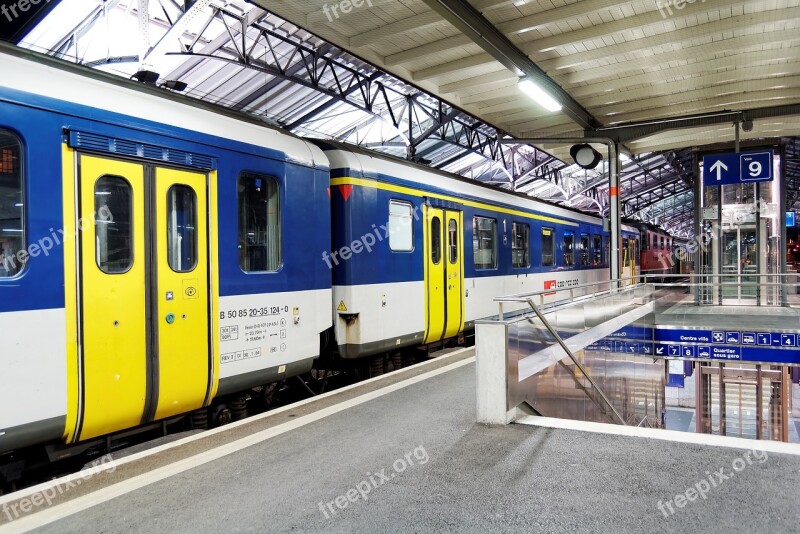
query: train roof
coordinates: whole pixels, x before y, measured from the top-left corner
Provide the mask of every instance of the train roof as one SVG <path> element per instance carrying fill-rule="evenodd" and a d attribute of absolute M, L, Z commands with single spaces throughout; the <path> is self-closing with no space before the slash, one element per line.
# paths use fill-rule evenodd
<path fill-rule="evenodd" d="M 442 188 L 460 193 L 537 210 L 550 214 L 597 225 L 602 219 L 598 216 L 589 214 L 574 208 L 565 207 L 551 202 L 520 193 L 504 190 L 454 174 L 403 159 L 395 156 L 379 153 L 344 143 L 327 140 L 312 140 L 329 154 L 331 169 L 346 167 L 368 173 L 395 176 L 426 185 L 435 185 L 435 180 L 443 178 L 452 182 L 442 182 Z M 409 167 L 420 172 L 410 175 L 408 173 L 398 176 L 398 172 Z M 627 231 L 638 231 L 634 227 L 627 225 Z M 534 209 L 530 204 L 537 204 Z M 337 155 L 330 154 L 337 151 Z"/>
<path fill-rule="evenodd" d="M 157 87 L 130 80 L 0 42 L 0 69 L 6 74 L 0 83 L 2 87 L 119 114 L 276 150 L 285 154 L 288 160 L 304 165 L 326 168 L 328 162 L 323 152 L 315 145 L 302 138 L 245 114 Z"/>

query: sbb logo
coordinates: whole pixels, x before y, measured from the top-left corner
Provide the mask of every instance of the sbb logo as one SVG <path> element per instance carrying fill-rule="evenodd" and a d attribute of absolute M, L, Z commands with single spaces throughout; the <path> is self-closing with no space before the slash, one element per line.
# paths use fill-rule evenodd
<path fill-rule="evenodd" d="M 557 284 L 556 280 L 548 280 L 544 281 L 544 290 L 555 289 L 556 289 L 557 285 Z M 556 293 L 554 292 L 550 293 L 546 293 L 545 295 L 552 295 Z"/>

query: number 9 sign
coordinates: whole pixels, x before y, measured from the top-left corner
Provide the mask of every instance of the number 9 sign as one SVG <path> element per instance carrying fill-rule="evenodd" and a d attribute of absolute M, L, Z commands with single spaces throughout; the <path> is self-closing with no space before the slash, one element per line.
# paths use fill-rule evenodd
<path fill-rule="evenodd" d="M 772 164 L 773 158 L 772 151 L 766 151 L 764 152 L 740 154 L 740 162 L 741 174 L 740 178 L 742 182 L 769 181 L 773 180 L 772 171 Z"/>

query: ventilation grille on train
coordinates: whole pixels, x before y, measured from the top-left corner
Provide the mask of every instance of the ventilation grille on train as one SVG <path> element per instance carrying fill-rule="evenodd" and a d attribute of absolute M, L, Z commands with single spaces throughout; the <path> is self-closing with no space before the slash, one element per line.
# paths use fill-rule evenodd
<path fill-rule="evenodd" d="M 69 147 L 108 154 L 133 157 L 181 166 L 209 170 L 217 168 L 215 158 L 209 156 L 115 138 L 93 133 L 69 131 Z"/>

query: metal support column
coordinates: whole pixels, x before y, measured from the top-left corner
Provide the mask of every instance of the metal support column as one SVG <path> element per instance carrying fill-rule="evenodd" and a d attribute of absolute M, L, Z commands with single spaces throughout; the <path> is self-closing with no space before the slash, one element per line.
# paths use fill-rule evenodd
<path fill-rule="evenodd" d="M 756 367 L 757 371 L 756 390 L 756 439 L 761 440 L 763 439 L 763 382 L 762 365 L 757 363 Z"/>
<path fill-rule="evenodd" d="M 787 277 L 786 254 L 787 243 L 785 214 L 786 210 L 786 145 L 782 144 L 780 148 L 780 165 L 779 204 L 780 238 L 776 253 L 780 255 L 779 264 L 779 271 L 781 283 L 781 306 L 788 306 L 788 291 L 796 289 L 792 286 L 786 286 Z"/>
<path fill-rule="evenodd" d="M 726 407 L 727 401 L 725 379 L 725 363 L 719 363 L 719 414 L 720 420 L 719 431 L 719 435 L 723 436 L 727 435 L 726 424 Z"/>
<path fill-rule="evenodd" d="M 618 279 L 622 278 L 620 240 L 620 202 L 619 179 L 619 157 L 618 146 L 615 142 L 612 148 L 609 144 L 609 208 L 610 224 L 611 246 L 611 262 L 610 266 L 611 270 L 610 275 L 612 280 Z"/>
<path fill-rule="evenodd" d="M 699 155 L 695 152 L 693 156 L 694 194 L 694 235 L 700 245 L 704 229 L 704 221 L 702 215 L 702 211 L 704 202 L 703 191 L 703 185 L 700 178 L 699 165 Z M 694 252 L 694 275 L 702 274 L 704 267 L 701 263 L 702 255 L 702 247 L 698 246 Z M 694 302 L 698 307 L 701 303 L 701 294 L 704 296 L 705 291 L 702 285 L 694 287 Z M 704 277 L 699 277 L 701 284 L 704 282 Z"/>
<path fill-rule="evenodd" d="M 789 442 L 789 427 L 791 392 L 791 378 L 789 366 L 781 366 L 781 379 L 780 384 L 781 390 L 780 409 L 781 441 L 785 442 Z"/>

